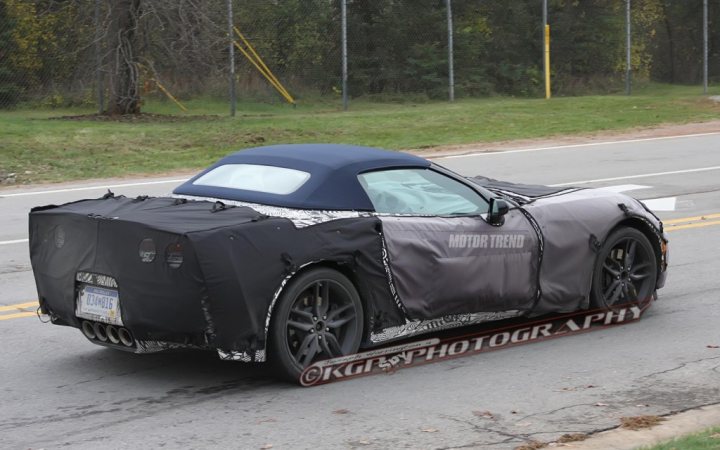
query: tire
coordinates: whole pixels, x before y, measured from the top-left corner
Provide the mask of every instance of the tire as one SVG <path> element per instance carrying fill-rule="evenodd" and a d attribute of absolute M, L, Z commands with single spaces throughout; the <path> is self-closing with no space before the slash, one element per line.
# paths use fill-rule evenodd
<path fill-rule="evenodd" d="M 326 268 L 319 268 L 305 272 L 290 282 L 281 295 L 271 321 L 268 346 L 270 351 L 268 356 L 276 371 L 283 378 L 297 382 L 303 369 L 315 361 L 356 353 L 359 348 L 363 334 L 363 306 L 357 291 L 351 281 L 339 272 Z M 319 300 L 313 303 L 313 297 Z"/>
<path fill-rule="evenodd" d="M 651 302 L 655 294 L 657 274 L 657 258 L 651 243 L 643 233 L 636 229 L 627 227 L 623 227 L 612 232 L 605 241 L 598 254 L 594 268 L 591 295 L 591 307 L 612 310 L 620 308 L 630 303 L 635 304 L 643 308 Z"/>

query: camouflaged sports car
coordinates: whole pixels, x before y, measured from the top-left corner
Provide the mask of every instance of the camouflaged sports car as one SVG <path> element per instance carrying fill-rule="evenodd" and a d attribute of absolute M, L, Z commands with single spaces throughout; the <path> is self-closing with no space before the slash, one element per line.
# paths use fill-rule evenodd
<path fill-rule="evenodd" d="M 602 190 L 521 185 L 479 177 L 465 178 L 418 156 L 370 148 L 335 145 L 286 145 L 255 148 L 230 155 L 175 189 L 172 196 L 127 198 L 110 193 L 102 198 L 34 208 L 30 214 L 30 251 L 41 307 L 54 323 L 78 328 L 95 344 L 141 353 L 180 347 L 212 348 L 225 360 L 273 362 L 282 374 L 295 378 L 311 362 L 425 332 L 514 317 L 595 308 L 613 308 L 626 302 L 648 303 L 665 281 L 668 253 L 662 222 L 639 201 L 625 195 Z"/>

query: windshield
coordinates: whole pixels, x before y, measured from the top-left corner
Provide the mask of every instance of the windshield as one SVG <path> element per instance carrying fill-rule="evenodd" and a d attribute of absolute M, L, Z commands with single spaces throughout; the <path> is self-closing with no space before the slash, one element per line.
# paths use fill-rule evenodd
<path fill-rule="evenodd" d="M 476 192 L 467 186 L 456 181 L 446 176 L 429 169 L 393 169 L 390 170 L 370 172 L 359 175 L 359 179 L 374 207 L 376 212 L 390 214 L 452 215 L 469 215 L 487 213 L 488 203 Z"/>

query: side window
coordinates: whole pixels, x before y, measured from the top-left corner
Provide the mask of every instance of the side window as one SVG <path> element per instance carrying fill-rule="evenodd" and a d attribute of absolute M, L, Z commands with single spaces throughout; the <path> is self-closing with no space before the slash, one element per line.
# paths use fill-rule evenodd
<path fill-rule="evenodd" d="M 488 204 L 479 194 L 469 187 L 455 180 L 430 169 L 394 169 L 360 174 L 358 178 L 374 207 L 376 212 L 394 214 L 439 215 L 465 215 L 486 213 L 488 209 Z"/>

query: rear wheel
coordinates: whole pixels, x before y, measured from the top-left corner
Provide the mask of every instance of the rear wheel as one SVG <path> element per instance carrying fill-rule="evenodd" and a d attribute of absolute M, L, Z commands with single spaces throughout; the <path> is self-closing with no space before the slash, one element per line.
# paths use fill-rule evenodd
<path fill-rule="evenodd" d="M 646 236 L 641 232 L 633 228 L 624 227 L 612 232 L 599 251 L 594 270 L 591 297 L 591 307 L 611 310 L 633 303 L 643 307 L 651 301 L 654 295 L 657 276 L 657 259 L 651 244 Z"/>
<path fill-rule="evenodd" d="M 316 361 L 356 353 L 361 343 L 363 328 L 363 308 L 357 291 L 353 285 L 345 276 L 334 270 L 326 268 L 318 268 L 304 273 L 292 280 L 282 293 L 271 323 L 269 341 L 270 352 L 268 356 L 280 374 L 291 380 L 298 381 L 303 369 Z"/>

